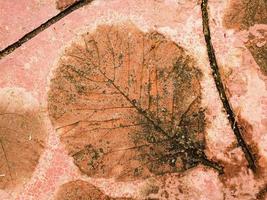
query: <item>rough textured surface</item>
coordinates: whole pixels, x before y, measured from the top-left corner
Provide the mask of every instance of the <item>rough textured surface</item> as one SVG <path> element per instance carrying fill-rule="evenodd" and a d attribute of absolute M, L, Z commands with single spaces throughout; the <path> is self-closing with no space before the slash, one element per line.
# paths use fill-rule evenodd
<path fill-rule="evenodd" d="M 0 167 L 0 189 L 8 189 L 26 181 L 31 177 L 38 163 L 41 154 L 44 148 L 46 132 L 43 126 L 41 116 L 38 110 L 38 107 L 31 107 L 35 100 L 22 89 L 17 89 L 5 88 L 0 90 L 0 160 L 1 158 Z"/>
<path fill-rule="evenodd" d="M 256 159 L 259 171 L 255 174 L 249 173 L 244 170 L 239 168 L 227 179 L 221 179 L 225 186 L 225 199 L 256 199 L 258 194 L 266 198 L 262 195 L 266 182 L 266 147 L 263 143 L 266 139 L 267 128 L 265 120 L 267 116 L 266 109 L 267 96 L 266 83 L 266 77 L 264 74 L 264 57 L 260 52 L 256 54 L 255 42 L 258 47 L 263 47 L 266 42 L 265 36 L 266 28 L 266 20 L 260 21 L 255 20 L 245 28 L 242 26 L 242 22 L 238 22 L 237 25 L 243 28 L 237 29 L 232 27 L 228 30 L 223 26 L 222 21 L 229 10 L 230 0 L 219 8 L 219 3 L 215 2 L 211 4 L 210 15 L 218 17 L 215 21 L 211 23 L 211 30 L 213 35 L 214 47 L 216 50 L 218 61 L 224 74 L 226 88 L 230 102 L 236 115 L 245 139 L 251 147 Z M 246 6 L 252 6 L 256 3 L 266 6 L 266 2 L 256 1 L 251 1 Z M 263 16 L 266 16 L 265 12 L 258 9 L 254 11 Z M 240 8 L 242 13 L 247 11 L 242 6 Z M 250 18 L 242 17 L 243 21 Z M 242 31 L 239 29 L 245 29 Z"/>
<path fill-rule="evenodd" d="M 266 77 L 267 75 L 267 42 L 266 44 L 267 38 L 267 31 L 263 29 L 256 32 L 258 33 L 257 35 L 253 35 L 252 33 L 249 34 L 247 43 L 246 41 L 245 44 L 247 48 L 248 48 L 252 55 L 255 60 L 259 66 L 262 72 Z"/>
<path fill-rule="evenodd" d="M 225 27 L 229 29 L 242 30 L 247 30 L 251 27 L 257 24 L 263 24 L 267 25 L 267 2 L 264 0 L 239 0 L 237 1 L 229 1 L 227 8 L 224 14 L 223 22 Z M 257 63 L 261 69 L 262 73 L 266 76 L 267 74 L 267 56 L 266 58 L 267 50 L 266 41 L 267 37 L 266 28 L 260 28 L 256 31 L 248 31 L 247 41 L 245 41 L 245 45 L 249 50 Z"/>
<path fill-rule="evenodd" d="M 39 162 L 30 178 L 15 188 L 0 190 L 0 198 L 4 200 L 53 200 L 60 186 L 68 182 L 79 179 L 93 185 L 110 197 L 131 197 L 135 199 L 181 199 L 196 200 L 200 199 L 211 200 L 239 200 L 266 199 L 267 151 L 266 143 L 267 135 L 267 79 L 263 72 L 264 64 L 264 57 L 260 57 L 261 48 L 265 45 L 266 25 L 256 17 L 241 28 L 227 28 L 224 23 L 225 17 L 231 8 L 233 0 L 209 0 L 209 9 L 211 36 L 219 67 L 222 72 L 226 91 L 245 139 L 253 147 L 259 171 L 255 174 L 248 169 L 246 160 L 242 151 L 237 144 L 236 139 L 229 124 L 216 89 L 209 65 L 203 33 L 200 5 L 198 0 L 114 0 L 110 1 L 96 0 L 89 4 L 75 11 L 27 42 L 15 51 L 0 60 L 0 87 L 22 87 L 37 100 L 45 114 L 44 126 L 49 135 L 45 150 L 40 158 Z M 174 42 L 188 53 L 202 73 L 200 81 L 201 93 L 201 105 L 204 109 L 205 119 L 205 154 L 209 160 L 215 161 L 224 167 L 225 175 L 218 175 L 217 171 L 200 164 L 181 173 L 165 174 L 146 179 L 140 178 L 133 181 L 120 181 L 113 179 L 89 177 L 80 171 L 74 163 L 74 159 L 69 155 L 60 139 L 61 131 L 55 129 L 50 122 L 47 112 L 47 92 L 50 86 L 50 81 L 53 77 L 61 57 L 65 54 L 64 50 L 79 40 L 80 36 L 87 32 L 93 33 L 97 26 L 117 24 L 125 21 L 131 21 L 142 32 L 157 32 Z M 35 15 L 34 9 L 27 10 L 25 5 L 31 5 L 31 1 L 1 1 L 1 7 L 5 12 L 1 12 L 1 20 L 10 27 L 1 26 L 1 43 L 8 44 L 26 32 L 40 24 L 38 19 L 46 20 L 48 15 L 59 12 L 56 8 L 56 1 L 37 0 L 33 1 L 42 7 L 40 14 Z M 262 9 L 258 9 L 256 16 L 262 15 Z M 250 1 L 252 7 L 254 2 L 259 2 L 262 6 L 262 1 Z M 237 16 L 241 19 L 239 13 L 245 13 L 239 10 Z"/>
<path fill-rule="evenodd" d="M 267 22 L 267 4 L 266 0 L 230 0 L 228 4 L 228 8 L 225 13 L 224 16 L 224 23 L 225 27 L 229 28 L 233 28 L 238 30 L 247 29 L 251 26 L 252 26 L 256 24 L 266 24 Z"/>
<path fill-rule="evenodd" d="M 210 199 L 210 197 L 217 199 L 223 199 L 223 195 L 222 190 L 223 188 L 218 177 L 214 178 L 218 175 L 213 171 L 199 166 L 194 170 L 189 170 L 182 174 L 170 174 L 162 178 L 163 180 L 157 184 L 155 183 L 151 184 L 159 189 L 157 192 L 150 190 L 149 194 L 149 198 L 154 199 L 152 198 L 164 200 L 181 199 L 195 199 L 193 200 L 202 199 Z M 205 191 L 204 193 L 202 189 L 204 185 L 210 189 Z"/>

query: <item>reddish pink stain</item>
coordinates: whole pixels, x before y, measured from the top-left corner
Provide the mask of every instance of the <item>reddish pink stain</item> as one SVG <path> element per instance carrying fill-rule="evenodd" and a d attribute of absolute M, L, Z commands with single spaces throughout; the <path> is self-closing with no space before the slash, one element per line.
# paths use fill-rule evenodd
<path fill-rule="evenodd" d="M 134 1 L 130 0 L 115 0 L 107 4 L 102 0 L 89 5 L 72 13 L 46 30 L 41 33 L 18 49 L 11 54 L 0 60 L 0 87 L 22 87 L 29 91 L 39 100 L 40 104 L 45 105 L 46 101 L 46 92 L 49 81 L 48 80 L 53 67 L 60 54 L 62 48 L 78 35 L 81 30 L 93 27 L 98 20 L 103 19 L 103 22 L 107 22 L 112 17 L 119 19 L 123 18 L 132 20 L 137 23 L 142 27 L 156 28 L 160 30 L 167 28 L 175 30 L 173 36 L 175 40 L 179 41 L 187 47 L 192 49 L 196 46 L 205 50 L 205 45 L 202 33 L 201 15 L 200 6 L 193 0 L 183 4 L 178 4 L 175 0 L 171 1 L 141 0 Z M 11 1 L 1 1 L 0 11 L 1 15 L 0 20 L 0 48 L 2 49 L 45 21 L 59 12 L 57 11 L 54 0 L 13 0 Z M 48 126 L 48 134 L 51 136 L 48 142 L 49 151 L 44 154 L 50 159 L 41 161 L 40 174 L 34 176 L 30 183 L 18 193 L 17 200 L 28 200 L 31 195 L 33 200 L 46 200 L 47 196 L 52 197 L 55 192 L 57 187 L 67 179 L 75 179 L 80 177 L 76 170 L 70 162 L 66 153 L 59 143 L 51 127 Z M 230 43 L 234 45 L 234 36 L 230 34 L 223 35 L 226 33 L 223 29 L 217 28 L 215 23 L 211 22 L 213 28 L 211 30 L 215 37 L 220 39 L 214 41 L 214 47 L 219 58 L 224 58 L 229 51 L 229 46 L 225 45 Z M 246 92 L 246 85 L 240 77 L 233 77 L 233 82 L 228 85 L 232 92 L 241 96 Z M 206 183 L 201 186 L 212 193 L 220 192 L 212 180 L 204 179 Z M 215 1 L 211 3 L 212 10 L 221 9 Z M 263 98 L 260 105 L 267 111 L 267 101 Z M 247 59 L 243 64 L 249 65 L 254 73 L 255 63 L 247 63 Z M 263 118 L 261 123 L 267 125 L 267 119 Z M 113 184 L 112 190 L 116 190 L 117 185 Z M 245 87 L 240 87 L 241 83 Z M 267 112 L 263 114 L 267 117 Z M 240 40 L 237 46 L 241 44 Z"/>
<path fill-rule="evenodd" d="M 13 0 L 11 1 L 1 1 L 0 11 L 1 15 L 0 20 L 0 49 L 2 49 L 14 42 L 30 31 L 46 21 L 48 19 L 58 13 L 58 11 L 56 8 L 54 0 Z"/>

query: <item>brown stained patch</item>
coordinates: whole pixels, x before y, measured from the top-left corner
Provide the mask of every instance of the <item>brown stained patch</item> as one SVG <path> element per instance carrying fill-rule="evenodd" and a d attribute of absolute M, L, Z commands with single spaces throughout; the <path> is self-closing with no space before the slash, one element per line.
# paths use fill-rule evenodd
<path fill-rule="evenodd" d="M 266 0 L 231 0 L 226 10 L 224 15 L 223 22 L 225 27 L 230 29 L 241 30 L 247 29 L 251 26 L 252 26 L 256 24 L 266 24 L 267 22 L 267 4 Z"/>
<path fill-rule="evenodd" d="M 57 0 L 56 3 L 56 7 L 57 9 L 62 11 L 63 10 L 67 8 L 79 0 Z"/>
<path fill-rule="evenodd" d="M 259 150 L 257 144 L 254 142 L 253 137 L 253 128 L 251 124 L 240 116 L 239 115 L 237 120 L 239 121 L 241 133 L 242 133 L 246 141 L 249 146 L 250 150 L 255 156 L 255 161 L 258 166 L 259 156 Z M 260 172 L 260 169 L 258 169 L 258 172 Z"/>
<path fill-rule="evenodd" d="M 267 36 L 261 38 L 257 38 L 254 36 L 250 34 L 249 36 L 249 40 L 245 43 L 246 47 L 248 48 L 256 62 L 259 66 L 261 70 L 262 73 L 266 76 L 267 76 Z M 262 35 L 266 34 L 267 35 L 266 31 L 262 30 Z"/>
<path fill-rule="evenodd" d="M 267 194 L 267 184 L 257 193 L 256 198 L 258 200 L 266 200 Z"/>
<path fill-rule="evenodd" d="M 238 175 L 240 172 L 240 167 L 246 167 L 247 165 L 246 161 L 245 160 L 244 158 L 242 161 L 235 160 L 235 158 L 232 158 L 231 163 L 224 163 L 224 172 L 225 172 L 224 176 L 221 177 L 221 179 L 223 182 L 223 183 L 227 182 L 227 179 L 229 179 L 233 177 L 238 176 Z"/>
<path fill-rule="evenodd" d="M 251 124 L 244 119 L 240 116 L 239 114 L 237 118 L 240 130 L 249 147 L 250 151 L 254 154 L 255 159 L 255 163 L 257 167 L 257 171 L 251 177 L 247 168 L 247 162 L 244 157 L 242 160 L 235 159 L 235 153 L 231 157 L 231 163 L 223 163 L 224 169 L 224 176 L 220 176 L 220 180 L 224 185 L 226 190 L 231 191 L 231 196 L 237 199 L 242 199 L 246 196 L 254 196 L 250 192 L 255 192 L 259 189 L 255 182 L 264 179 L 264 169 L 258 164 L 260 158 L 259 151 L 257 145 L 253 140 L 253 128 Z M 246 181 L 250 181 L 249 185 L 251 190 L 254 186 L 254 190 L 249 191 L 245 191 Z M 258 192 L 258 196 L 263 196 L 264 190 Z M 241 151 L 240 149 L 240 153 L 244 153 Z M 258 199 L 264 199 L 263 197 Z"/>
<path fill-rule="evenodd" d="M 101 200 L 112 200 L 100 190 L 96 187 L 87 182 L 80 180 L 75 180 L 77 181 L 72 181 L 61 185 L 56 195 L 55 200 Z"/>
<path fill-rule="evenodd" d="M 75 180 L 77 181 L 72 181 L 64 184 L 60 186 L 55 198 L 55 200 L 134 200 L 131 198 L 112 198 L 106 195 L 99 189 L 95 186 L 85 181 L 79 180 Z"/>
<path fill-rule="evenodd" d="M 236 96 L 239 97 L 247 93 L 248 87 L 248 80 L 245 72 L 239 71 L 238 72 L 233 69 L 230 67 L 226 66 L 223 68 L 219 69 L 223 83 L 225 83 L 225 91 L 228 97 Z M 238 77 L 236 74 L 238 73 Z M 237 112 L 239 112 L 238 110 Z"/>
<path fill-rule="evenodd" d="M 36 167 L 40 156 L 44 149 L 45 131 L 42 125 L 42 121 L 37 110 L 32 110 L 29 108 L 24 108 L 25 105 L 33 102 L 28 102 L 20 91 L 12 90 L 1 91 L 0 100 L 0 172 L 0 189 L 4 189 L 13 187 L 25 182 L 30 178 Z"/>
<path fill-rule="evenodd" d="M 243 119 L 239 114 L 237 118 L 239 125 L 239 126 L 241 133 L 248 145 L 250 150 L 255 156 L 256 160 L 255 159 L 256 164 L 258 163 L 259 157 L 259 153 L 257 145 L 253 140 L 253 128 L 251 124 L 250 124 L 244 119 Z M 245 159 L 244 159 L 240 161 L 235 158 L 236 157 L 231 157 L 231 163 L 224 163 L 224 170 L 225 174 L 223 178 L 224 179 L 226 179 L 237 176 L 240 172 L 240 168 L 242 167 L 246 167 L 247 165 L 247 163 Z M 258 169 L 257 174 L 259 175 L 261 170 L 258 165 L 257 165 Z M 239 147 L 236 145 L 238 144 L 232 144 L 235 145 L 235 148 Z"/>
<path fill-rule="evenodd" d="M 61 140 L 65 145 L 68 152 L 74 159 L 75 163 L 83 173 L 93 177 L 114 177 L 121 180 L 135 180 L 141 178 L 173 172 L 182 171 L 193 167 L 200 163 L 211 166 L 222 172 L 218 166 L 207 159 L 203 151 L 205 146 L 204 141 L 205 118 L 201 103 L 201 90 L 199 81 L 202 73 L 197 69 L 191 56 L 187 55 L 185 51 L 176 44 L 157 32 L 144 33 L 131 24 L 125 24 L 116 26 L 103 25 L 98 27 L 95 32 L 82 35 L 81 39 L 72 44 L 65 52 L 60 61 L 52 79 L 48 96 L 48 108 L 51 121 L 61 136 Z"/>
<path fill-rule="evenodd" d="M 257 165 L 257 170 L 255 176 L 256 178 L 260 179 L 266 176 L 266 166 L 261 166 L 260 164 L 260 160 L 262 156 L 259 152 L 258 145 L 253 139 L 253 128 L 251 124 L 240 116 L 238 118 L 239 123 L 241 127 L 240 128 L 244 137 L 248 144 L 251 151 L 254 155 L 256 160 L 255 161 Z"/>

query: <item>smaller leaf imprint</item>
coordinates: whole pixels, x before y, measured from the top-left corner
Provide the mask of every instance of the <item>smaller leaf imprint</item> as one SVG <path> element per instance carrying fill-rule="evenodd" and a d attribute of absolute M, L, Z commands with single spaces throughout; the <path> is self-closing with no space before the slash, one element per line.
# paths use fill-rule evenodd
<path fill-rule="evenodd" d="M 115 25 L 103 25 L 98 27 L 95 32 L 82 35 L 80 39 L 67 48 L 60 60 L 52 78 L 48 98 L 48 108 L 51 121 L 61 136 L 61 140 L 81 171 L 91 177 L 112 177 L 122 180 L 135 180 L 153 175 L 159 175 L 167 173 L 183 171 L 193 167 L 200 163 L 213 167 L 220 170 L 219 166 L 207 159 L 203 151 L 205 146 L 204 136 L 205 124 L 204 110 L 201 106 L 201 92 L 200 81 L 202 74 L 195 66 L 193 59 L 182 48 L 159 33 L 153 32 L 144 33 L 132 24 Z"/>
<path fill-rule="evenodd" d="M 34 101 L 32 98 L 29 99 L 28 95 L 24 90 L 20 89 L 2 88 L 0 91 L 0 159 L 1 157 L 0 166 L 0 189 L 9 189 L 23 183 L 30 178 L 36 167 L 39 161 L 39 159 L 43 151 L 44 147 L 46 132 L 42 124 L 42 118 L 37 109 L 27 107 L 28 104 Z"/>
<path fill-rule="evenodd" d="M 71 181 L 64 184 L 60 186 L 58 192 L 57 190 L 56 198 L 54 199 L 59 200 L 78 200 L 76 199 L 83 200 L 134 200 L 131 198 L 112 198 L 106 195 L 99 189 L 93 185 L 85 181 L 79 180 L 74 180 L 76 181 Z"/>
<path fill-rule="evenodd" d="M 84 181 L 80 180 L 75 180 L 77 181 L 72 181 L 61 185 L 56 195 L 56 200 L 77 200 L 75 199 L 84 200 L 92 200 L 96 199 L 103 200 L 111 200 L 110 198 L 103 193 L 96 187 Z"/>

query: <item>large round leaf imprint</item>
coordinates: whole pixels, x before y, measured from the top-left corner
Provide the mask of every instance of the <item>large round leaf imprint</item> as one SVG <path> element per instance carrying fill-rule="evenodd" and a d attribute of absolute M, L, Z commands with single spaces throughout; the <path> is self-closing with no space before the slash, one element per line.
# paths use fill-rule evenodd
<path fill-rule="evenodd" d="M 114 177 L 121 180 L 133 180 L 166 173 L 182 171 L 201 163 L 212 167 L 221 170 L 219 166 L 207 159 L 204 153 L 204 140 L 205 120 L 204 111 L 201 107 L 201 90 L 199 81 L 201 77 L 201 73 L 194 65 L 193 59 L 181 48 L 176 44 L 157 32 L 143 33 L 132 25 L 124 25 L 112 26 L 104 25 L 98 27 L 95 32 L 82 35 L 80 39 L 67 48 L 60 60 L 51 82 L 48 100 L 49 113 L 53 124 L 61 136 L 61 140 L 65 145 L 69 153 L 74 159 L 75 163 L 83 173 L 93 177 Z"/>

